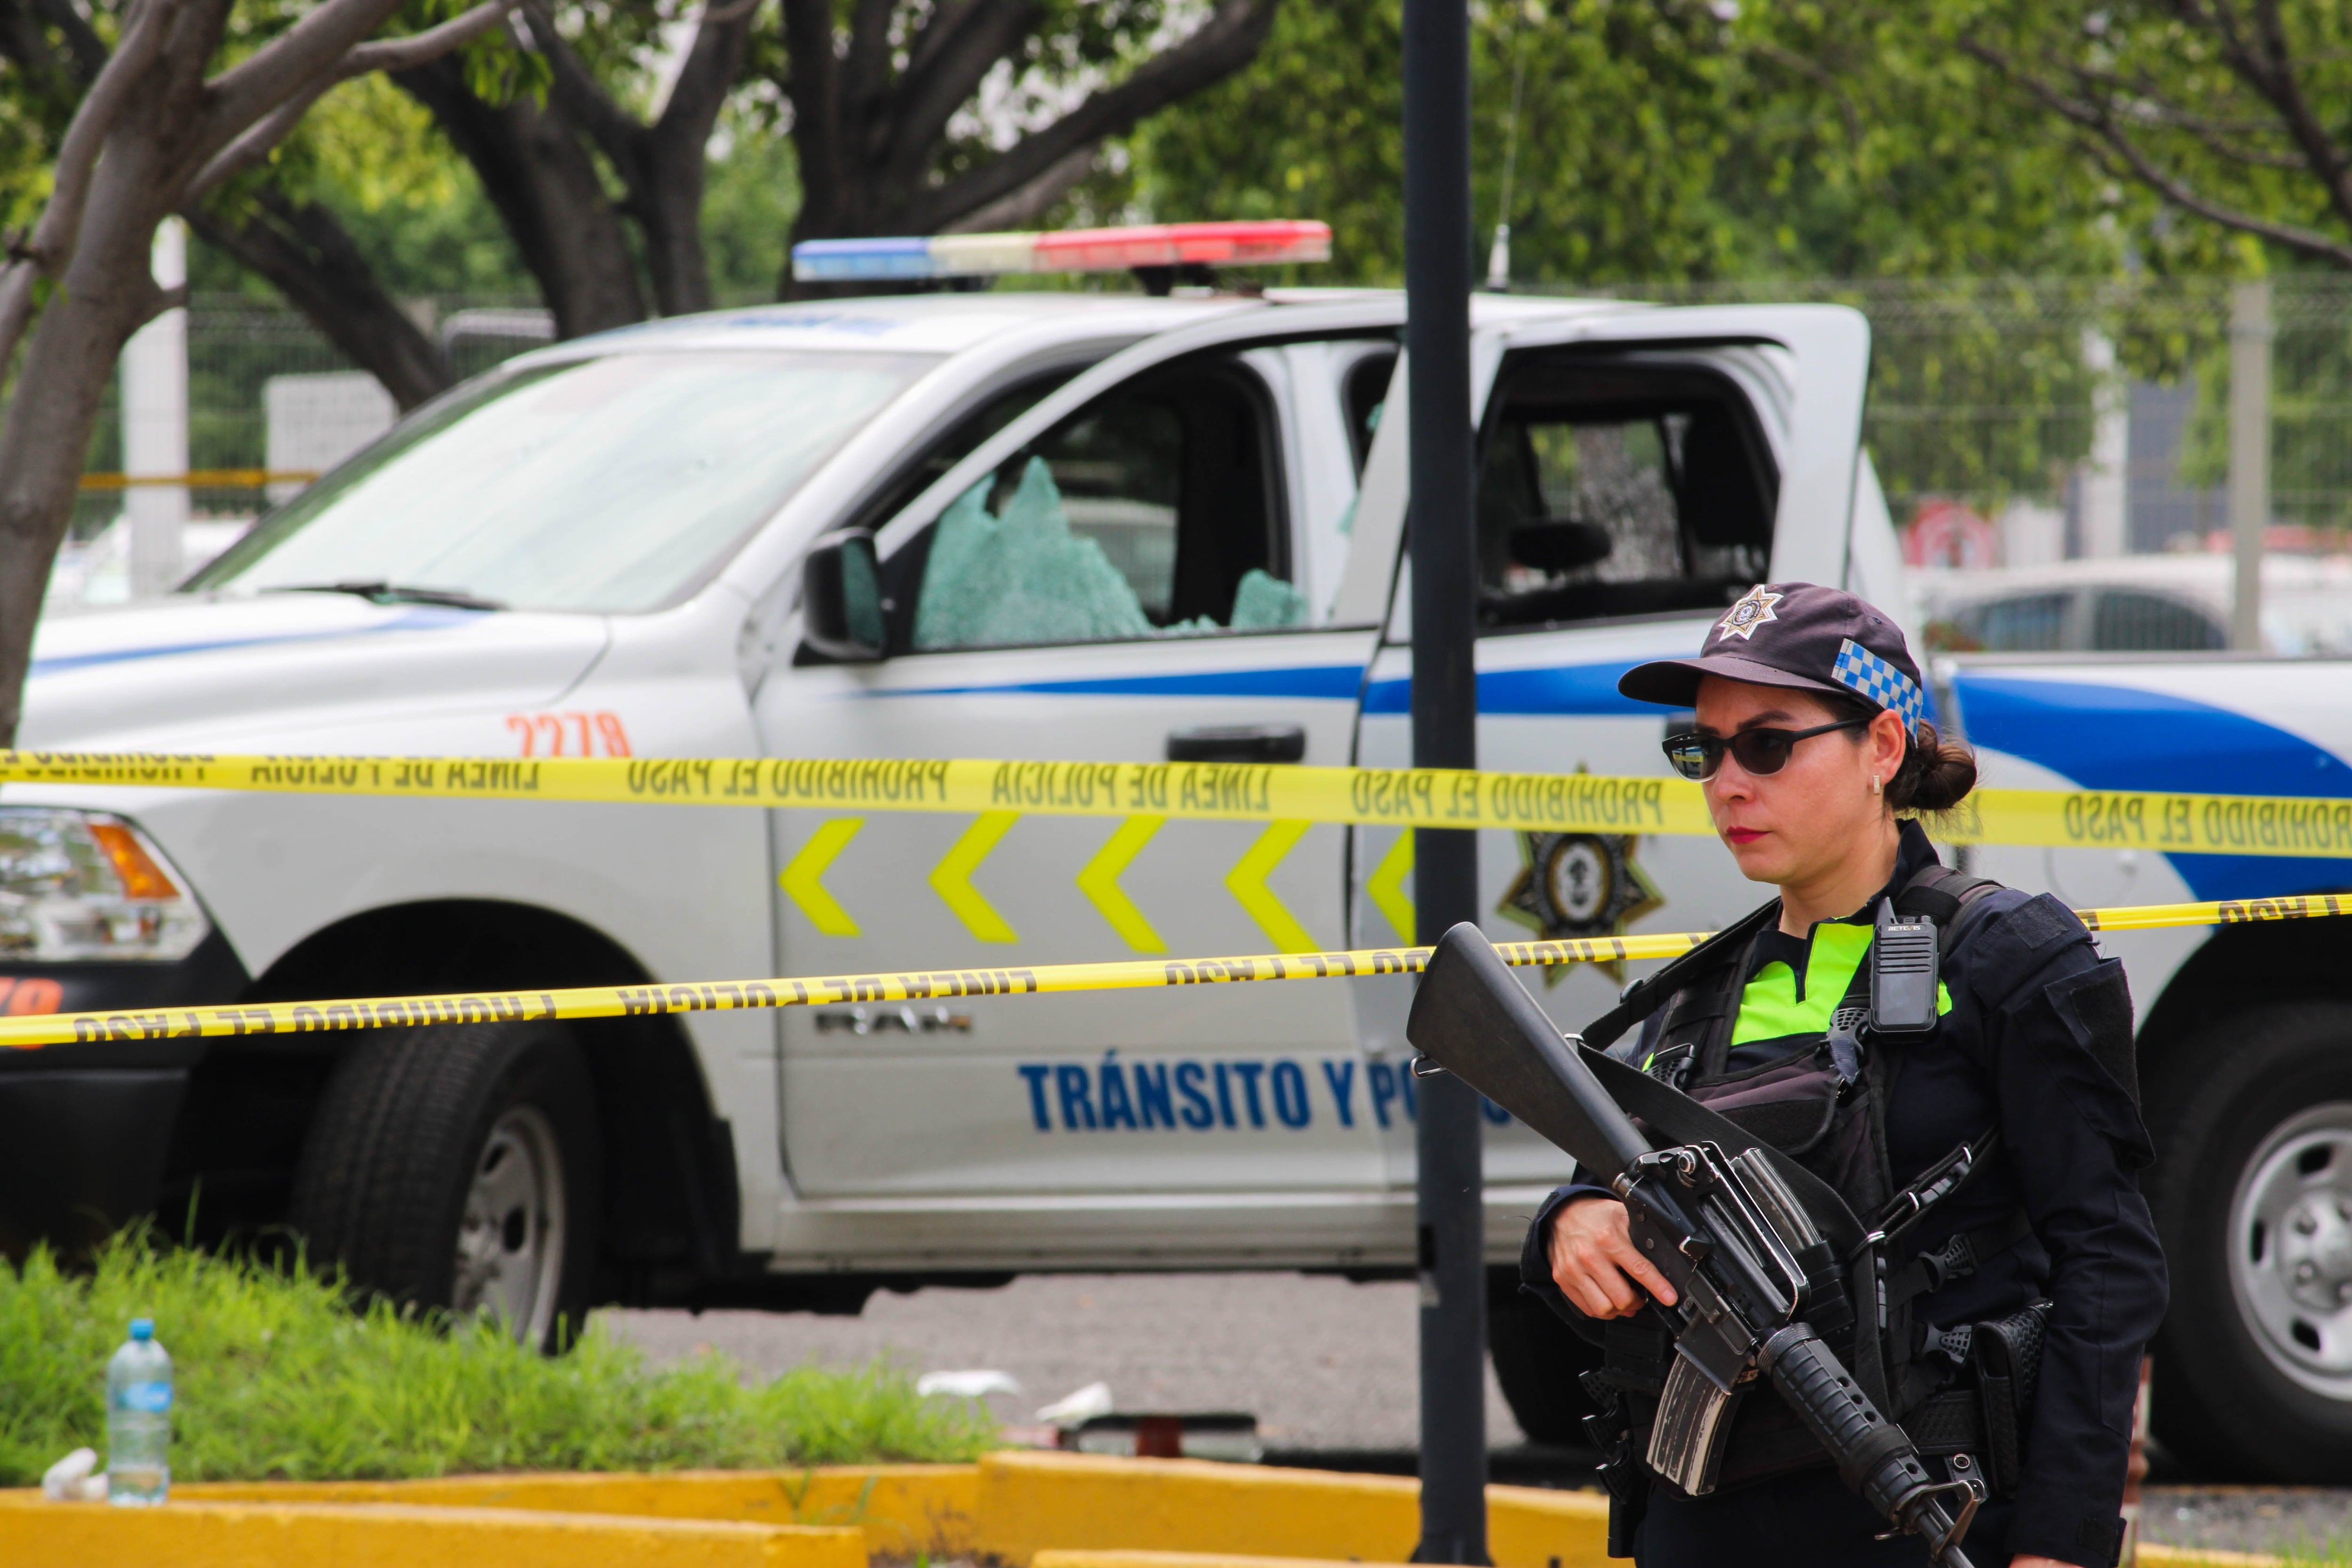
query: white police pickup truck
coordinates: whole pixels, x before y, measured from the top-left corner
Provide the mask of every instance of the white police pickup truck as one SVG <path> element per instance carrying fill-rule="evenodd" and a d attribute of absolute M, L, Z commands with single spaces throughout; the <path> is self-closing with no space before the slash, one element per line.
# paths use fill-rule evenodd
<path fill-rule="evenodd" d="M 157 605 L 51 618 L 41 627 L 20 743 L 29 748 L 465 755 L 1407 761 L 1404 439 L 1394 293 L 940 293 L 724 312 L 633 328 L 526 354 L 412 416 Z M 1412 1085 L 1401 1035 L 1410 983 L 1383 980 L 615 1020 L 62 1047 L 0 1061 L 0 1243 L 77 1242 L 142 1212 L 213 1238 L 291 1224 L 362 1281 L 422 1301 L 498 1310 L 530 1335 L 598 1300 L 856 1310 L 873 1289 L 1073 1268 L 1287 1268 L 1397 1276 L 1412 1266 Z M 1402 941 L 1411 882 L 1394 831 L 1324 826 L 420 800 L 9 785 L 0 810 L 0 1008 L 26 1011 L 1378 945 Z M 1821 305 L 1690 308 L 1483 296 L 1475 305 L 1481 762 L 1497 769 L 1664 776 L 1661 715 L 1615 694 L 1627 664 L 1692 648 L 1727 603 L 1767 577 L 1843 583 L 1890 607 L 1905 603 L 1896 541 L 1859 438 L 1870 337 L 1860 315 Z M 2132 969 L 2177 1302 L 2157 1382 L 2159 1432 L 2206 1458 L 2279 1479 L 2352 1478 L 2352 973 L 2330 922 L 2113 937 Z M 1937 692 L 2000 784 L 2352 795 L 2352 692 L 2338 665 L 2210 658 L 1957 660 Z M 1756 900 L 1714 842 L 1644 834 L 1632 816 L 1610 832 L 1483 836 L 1482 888 L 1496 935 L 1706 929 Z M 1988 848 L 1977 868 L 2086 905 L 2346 888 L 2352 861 Z M 1530 1435 L 1572 1437 L 1563 1342 L 1495 1291 L 1497 1365 Z M 1490 1258 L 1501 1267 L 1565 1158 L 1498 1115 L 1486 1131 Z M 1623 977 L 1587 968 L 1538 990 L 1566 1026 L 1598 1013 Z"/>

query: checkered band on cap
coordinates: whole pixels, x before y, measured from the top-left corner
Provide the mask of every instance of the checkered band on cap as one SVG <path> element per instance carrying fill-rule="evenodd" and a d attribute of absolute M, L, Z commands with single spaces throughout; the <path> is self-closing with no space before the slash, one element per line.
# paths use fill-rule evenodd
<path fill-rule="evenodd" d="M 1843 640 L 1831 677 L 1873 703 L 1901 714 L 1907 726 L 1915 725 L 1924 718 L 1924 695 L 1919 687 L 1900 670 L 1851 638 Z"/>

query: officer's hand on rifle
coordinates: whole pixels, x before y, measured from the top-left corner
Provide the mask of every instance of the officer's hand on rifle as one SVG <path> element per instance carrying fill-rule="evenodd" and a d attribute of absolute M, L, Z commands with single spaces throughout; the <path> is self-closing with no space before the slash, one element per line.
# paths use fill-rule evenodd
<path fill-rule="evenodd" d="M 1662 1304 L 1672 1305 L 1676 1299 L 1675 1289 L 1631 1243 L 1625 1205 L 1615 1198 L 1594 1195 L 1567 1203 L 1556 1215 L 1547 1249 L 1552 1276 L 1569 1301 L 1591 1319 L 1628 1317 L 1646 1304 L 1642 1291 L 1645 1289 Z"/>

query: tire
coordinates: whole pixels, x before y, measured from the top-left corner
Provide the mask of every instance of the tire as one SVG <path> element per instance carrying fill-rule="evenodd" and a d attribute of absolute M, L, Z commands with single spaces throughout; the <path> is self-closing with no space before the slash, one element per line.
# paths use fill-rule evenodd
<path fill-rule="evenodd" d="M 2337 1485 L 2352 1479 L 2352 1005 L 2312 1000 L 2252 1010 L 2218 1022 L 2171 1058 L 2179 1067 L 2149 1109 L 2160 1160 L 2150 1191 L 2168 1267 L 2172 1298 L 2157 1345 L 2151 1415 L 2157 1436 L 2200 1479 Z"/>
<path fill-rule="evenodd" d="M 1517 1423 L 1530 1445 L 1585 1448 L 1592 1443 L 1581 1421 L 1594 1411 L 1579 1381 L 1581 1373 L 1600 1366 L 1602 1353 L 1574 1332 L 1549 1310 L 1520 1290 L 1516 1268 L 1490 1268 L 1487 1284 L 1487 1321 L 1489 1352 L 1497 1381 Z"/>
<path fill-rule="evenodd" d="M 486 1023 L 389 1031 L 357 1047 L 336 1065 L 309 1130 L 297 1172 L 290 1216 L 314 1268 L 341 1267 L 350 1281 L 369 1294 L 466 1319 L 486 1310 L 499 1315 L 521 1342 L 559 1350 L 582 1326 L 594 1273 L 601 1192 L 601 1151 L 591 1079 L 573 1037 L 560 1025 Z"/>

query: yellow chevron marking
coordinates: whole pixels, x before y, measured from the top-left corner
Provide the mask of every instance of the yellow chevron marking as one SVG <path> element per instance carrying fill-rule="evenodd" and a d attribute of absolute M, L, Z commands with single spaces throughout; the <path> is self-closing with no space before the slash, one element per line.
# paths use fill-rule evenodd
<path fill-rule="evenodd" d="M 1314 939 L 1271 890 L 1265 880 L 1313 824 L 1296 819 L 1273 821 L 1225 878 L 1225 886 L 1282 952 L 1315 952 Z"/>
<path fill-rule="evenodd" d="M 1415 866 L 1415 832 L 1409 828 L 1401 832 L 1365 884 L 1367 896 L 1380 909 L 1402 942 L 1412 942 L 1416 927 L 1416 910 L 1412 900 L 1404 892 L 1403 882 Z"/>
<path fill-rule="evenodd" d="M 835 818 L 822 823 L 778 876 L 779 886 L 821 934 L 856 938 L 862 931 L 852 917 L 821 883 L 824 873 L 862 827 L 864 818 Z"/>
<path fill-rule="evenodd" d="M 1124 819 L 1100 849 L 1077 874 L 1076 886 L 1134 952 L 1165 953 L 1168 946 L 1148 920 L 1118 885 L 1118 879 L 1168 819 L 1159 816 L 1137 816 Z"/>
<path fill-rule="evenodd" d="M 970 931 L 982 942 L 1017 943 L 1018 936 L 969 879 L 1022 815 L 1015 812 L 992 811 L 980 814 L 929 876 L 929 885 Z"/>

